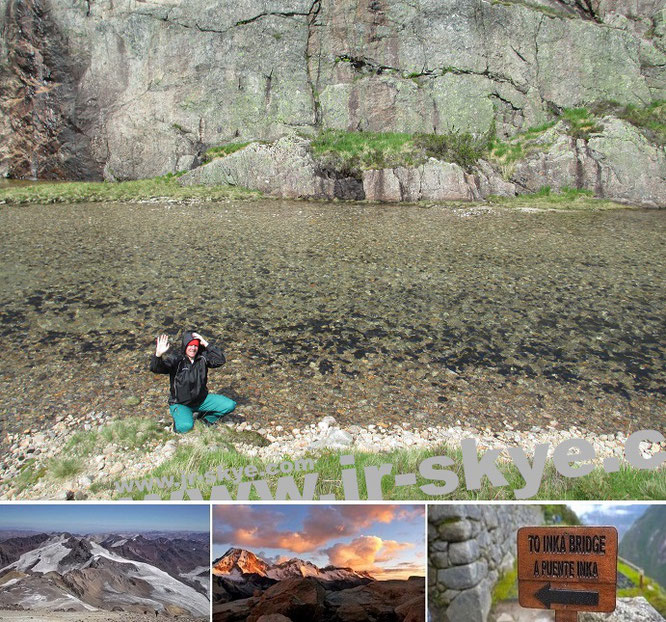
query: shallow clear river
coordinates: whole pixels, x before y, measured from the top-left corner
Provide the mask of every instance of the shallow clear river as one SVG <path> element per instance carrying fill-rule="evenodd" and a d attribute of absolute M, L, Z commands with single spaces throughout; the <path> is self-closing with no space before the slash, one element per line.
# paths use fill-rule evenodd
<path fill-rule="evenodd" d="M 156 336 L 162 331 L 179 340 L 181 329 L 193 327 L 226 352 L 228 364 L 209 374 L 209 387 L 239 401 L 238 413 L 251 422 L 299 427 L 331 413 L 341 424 L 472 424 L 488 428 L 574 425 L 601 432 L 663 427 L 666 379 L 664 360 L 666 301 L 666 212 L 629 210 L 590 212 L 527 212 L 482 208 L 394 207 L 267 201 L 191 205 L 147 203 L 1 207 L 0 218 L 2 343 L 5 351 L 0 372 L 0 432 L 46 427 L 58 415 L 107 412 L 115 416 L 166 415 L 167 377 L 152 375 L 147 369 Z M 124 404 L 131 396 L 142 400 L 137 407 Z"/>

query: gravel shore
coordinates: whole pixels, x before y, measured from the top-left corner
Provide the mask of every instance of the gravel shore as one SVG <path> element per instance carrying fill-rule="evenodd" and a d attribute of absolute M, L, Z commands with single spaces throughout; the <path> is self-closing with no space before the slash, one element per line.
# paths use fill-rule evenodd
<path fill-rule="evenodd" d="M 410 424 L 396 425 L 340 426 L 333 417 L 327 416 L 315 424 L 286 431 L 282 425 L 262 427 L 246 422 L 219 424 L 228 426 L 236 432 L 253 432 L 264 440 L 265 446 L 241 442 L 234 443 L 234 448 L 243 455 L 274 463 L 330 450 L 342 453 L 390 451 L 401 449 L 459 448 L 462 439 L 475 438 L 479 451 L 497 448 L 520 447 L 530 456 L 538 444 L 549 444 L 549 456 L 559 443 L 572 438 L 584 439 L 595 448 L 595 464 L 602 465 L 604 458 L 614 456 L 623 459 L 627 436 L 621 432 L 597 435 L 577 428 L 561 429 L 555 420 L 546 430 L 535 425 L 530 431 L 514 430 L 511 425 L 499 432 L 490 429 L 464 426 L 459 421 L 452 427 L 434 426 L 419 428 Z M 44 465 L 50 458 L 57 457 L 71 433 L 72 420 L 65 418 L 56 425 L 57 432 L 46 435 L 40 432 L 24 434 L 12 444 L 12 451 L 3 457 L 2 470 L 4 476 L 0 486 L 0 499 L 54 498 L 59 499 L 100 498 L 88 490 L 93 482 L 140 478 L 173 456 L 178 447 L 197 442 L 196 432 L 181 436 L 175 435 L 163 442 L 157 442 L 138 451 L 130 451 L 115 443 L 108 444 L 101 452 L 90 456 L 81 475 L 58 484 L 48 480 L 40 481 L 33 487 L 18 491 L 12 480 L 19 475 L 22 461 L 17 456 L 30 455 Z M 645 458 L 659 451 L 666 451 L 666 441 L 660 444 L 644 442 L 639 446 Z M 502 450 L 500 460 L 508 461 L 510 455 Z"/>

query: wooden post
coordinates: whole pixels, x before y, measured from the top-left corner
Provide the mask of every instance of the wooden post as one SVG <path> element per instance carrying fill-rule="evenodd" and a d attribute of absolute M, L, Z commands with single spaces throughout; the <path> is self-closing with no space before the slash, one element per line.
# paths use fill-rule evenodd
<path fill-rule="evenodd" d="M 562 610 L 556 610 L 555 615 L 555 622 L 577 622 L 578 618 L 578 611 Z"/>

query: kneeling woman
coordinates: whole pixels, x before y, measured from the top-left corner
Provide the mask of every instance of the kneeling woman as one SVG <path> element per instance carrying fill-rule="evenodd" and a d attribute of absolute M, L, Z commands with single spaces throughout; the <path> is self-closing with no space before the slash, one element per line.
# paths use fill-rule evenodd
<path fill-rule="evenodd" d="M 225 362 L 225 358 L 220 349 L 209 343 L 197 333 L 188 331 L 183 334 L 182 343 L 182 352 L 168 352 L 170 347 L 168 336 L 164 334 L 156 339 L 156 350 L 151 360 L 150 369 L 154 373 L 170 375 L 170 387 L 169 408 L 174 421 L 174 428 L 177 433 L 187 433 L 194 427 L 194 412 L 202 413 L 204 422 L 210 425 L 216 423 L 220 417 L 233 411 L 237 403 L 223 395 L 207 393 L 207 377 L 208 369 L 222 366 Z"/>

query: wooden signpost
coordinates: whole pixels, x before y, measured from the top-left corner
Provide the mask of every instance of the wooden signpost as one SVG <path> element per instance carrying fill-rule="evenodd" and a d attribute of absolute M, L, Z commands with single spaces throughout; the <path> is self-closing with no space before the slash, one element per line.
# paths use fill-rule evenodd
<path fill-rule="evenodd" d="M 616 606 L 617 560 L 618 535 L 615 527 L 546 527 L 539 526 L 519 528 L 517 536 L 518 579 L 519 601 L 521 607 L 551 609 L 556 612 L 555 622 L 576 622 L 578 611 L 613 612 Z"/>

